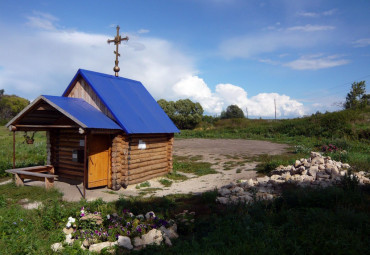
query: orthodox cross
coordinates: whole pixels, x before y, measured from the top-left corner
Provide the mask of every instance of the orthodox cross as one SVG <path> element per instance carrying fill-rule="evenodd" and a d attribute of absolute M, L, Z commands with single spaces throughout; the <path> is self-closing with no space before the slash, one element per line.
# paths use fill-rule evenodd
<path fill-rule="evenodd" d="M 116 30 L 117 28 L 117 33 L 116 37 L 112 40 L 109 40 L 108 38 L 108 44 L 112 43 L 113 41 L 116 46 L 116 50 L 114 52 L 115 56 L 116 54 L 115 67 L 113 69 L 115 73 L 115 76 L 118 77 L 118 73 L 120 70 L 118 63 L 119 63 L 118 58 L 120 55 L 118 51 L 119 44 L 121 44 L 121 41 L 127 41 L 130 39 L 127 36 L 123 38 L 119 35 L 119 30 L 120 28 L 117 24 Z"/>

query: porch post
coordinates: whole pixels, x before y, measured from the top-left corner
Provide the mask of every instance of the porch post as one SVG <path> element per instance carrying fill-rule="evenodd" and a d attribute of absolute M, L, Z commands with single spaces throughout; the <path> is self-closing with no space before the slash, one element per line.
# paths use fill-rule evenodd
<path fill-rule="evenodd" d="M 15 169 L 15 156 L 16 158 L 15 149 L 15 143 L 16 141 L 15 136 L 15 132 L 13 129 L 12 133 L 13 131 L 13 169 Z"/>
<path fill-rule="evenodd" d="M 84 185 L 83 196 L 85 200 L 86 198 L 86 192 L 87 176 L 87 159 L 88 161 L 87 156 L 87 134 L 85 131 L 84 140 L 84 174 L 83 187 Z"/>

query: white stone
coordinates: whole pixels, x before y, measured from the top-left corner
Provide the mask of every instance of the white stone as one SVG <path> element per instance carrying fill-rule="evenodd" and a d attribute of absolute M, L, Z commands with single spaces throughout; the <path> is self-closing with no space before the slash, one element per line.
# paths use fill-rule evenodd
<path fill-rule="evenodd" d="M 169 237 L 165 236 L 164 239 L 166 245 L 171 246 L 172 246 L 172 243 Z"/>
<path fill-rule="evenodd" d="M 312 159 L 316 157 L 322 157 L 320 153 L 318 152 L 311 152 L 310 158 Z"/>
<path fill-rule="evenodd" d="M 51 250 L 54 252 L 58 252 L 64 249 L 62 243 L 55 243 L 51 245 Z"/>
<path fill-rule="evenodd" d="M 142 238 L 142 244 L 145 245 L 149 245 L 153 244 L 160 245 L 163 240 L 162 232 L 161 231 L 156 229 L 152 229 L 146 234 L 142 235 L 141 240 Z"/>
<path fill-rule="evenodd" d="M 42 202 L 34 201 L 36 202 L 28 203 L 27 203 L 21 206 L 25 209 L 31 210 L 33 209 L 37 209 L 43 206 Z"/>
<path fill-rule="evenodd" d="M 349 169 L 350 167 L 350 165 L 346 163 L 345 163 L 343 164 L 342 165 L 342 169 Z"/>
<path fill-rule="evenodd" d="M 142 219 L 143 220 L 144 219 L 144 215 L 142 214 L 140 214 L 135 217 L 138 219 Z"/>
<path fill-rule="evenodd" d="M 261 177 L 257 178 L 257 182 L 260 183 L 266 183 L 271 179 L 267 176 L 263 177 Z"/>
<path fill-rule="evenodd" d="M 146 220 L 147 219 L 154 218 L 156 217 L 154 212 L 153 211 L 149 211 L 151 212 L 147 212 L 145 215 Z"/>
<path fill-rule="evenodd" d="M 131 243 L 131 239 L 127 236 L 119 236 L 117 242 L 118 246 L 120 246 L 130 250 L 133 249 L 133 245 Z"/>
<path fill-rule="evenodd" d="M 112 242 L 106 241 L 108 242 L 104 242 L 93 244 L 89 247 L 89 251 L 91 252 L 95 252 L 100 253 L 102 249 L 106 248 L 107 247 L 111 247 L 118 244 L 116 243 L 118 242 Z"/>
<path fill-rule="evenodd" d="M 65 242 L 70 245 L 74 242 L 74 239 L 72 239 L 72 234 L 70 234 L 66 235 L 66 237 Z"/>
<path fill-rule="evenodd" d="M 324 164 L 325 163 L 323 158 L 321 156 L 319 157 L 314 157 L 312 160 L 311 164 L 315 165 Z"/>
<path fill-rule="evenodd" d="M 252 180 L 254 179 L 249 179 L 247 182 L 250 187 L 253 187 L 255 184 L 256 183 Z"/>
<path fill-rule="evenodd" d="M 301 172 L 302 175 L 306 175 L 307 174 L 307 170 L 306 169 Z"/>
<path fill-rule="evenodd" d="M 291 176 L 290 172 L 287 172 L 281 175 L 283 179 L 284 178 L 285 180 L 289 180 L 291 177 Z"/>
<path fill-rule="evenodd" d="M 176 225 L 176 228 L 172 226 L 168 228 L 166 228 L 163 226 L 161 226 L 160 229 L 164 235 L 165 236 L 171 239 L 175 239 L 179 237 L 178 234 L 177 234 L 175 229 L 178 227 Z"/>
<path fill-rule="evenodd" d="M 218 202 L 222 204 L 228 204 L 229 203 L 229 199 L 225 197 L 217 197 L 216 200 L 216 202 Z"/>
<path fill-rule="evenodd" d="M 296 160 L 294 164 L 294 165 L 296 168 L 300 166 L 301 166 L 301 161 L 300 160 Z"/>
<path fill-rule="evenodd" d="M 222 188 L 217 192 L 222 196 L 226 196 L 230 194 L 232 192 L 228 189 L 226 188 Z"/>
<path fill-rule="evenodd" d="M 240 187 L 235 187 L 229 191 L 232 191 L 230 192 L 235 194 L 242 193 L 244 192 L 244 189 Z"/>
<path fill-rule="evenodd" d="M 71 234 L 73 233 L 74 229 L 72 228 L 63 228 L 63 231 L 66 235 Z"/>
<path fill-rule="evenodd" d="M 318 168 L 318 170 L 323 171 L 326 169 L 325 166 L 326 165 L 319 165 Z"/>
<path fill-rule="evenodd" d="M 248 203 L 253 201 L 253 198 L 249 195 L 244 195 L 240 197 L 240 200 L 245 203 Z"/>
<path fill-rule="evenodd" d="M 279 175 L 273 175 L 269 178 L 272 180 L 277 180 L 281 178 L 281 176 Z"/>
<path fill-rule="evenodd" d="M 308 173 L 309 175 L 314 177 L 315 179 L 318 171 L 318 167 L 316 166 L 311 166 L 308 171 Z"/>

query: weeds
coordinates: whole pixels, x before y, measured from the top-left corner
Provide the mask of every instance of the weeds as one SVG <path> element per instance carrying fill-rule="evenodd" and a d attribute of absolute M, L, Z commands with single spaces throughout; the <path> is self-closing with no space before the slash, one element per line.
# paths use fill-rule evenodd
<path fill-rule="evenodd" d="M 167 179 L 160 179 L 159 182 L 166 187 L 170 187 L 171 186 L 173 182 Z"/>

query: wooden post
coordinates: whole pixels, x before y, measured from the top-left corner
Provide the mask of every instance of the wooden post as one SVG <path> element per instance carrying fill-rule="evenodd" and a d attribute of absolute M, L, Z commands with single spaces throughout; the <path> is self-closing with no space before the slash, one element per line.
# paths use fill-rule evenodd
<path fill-rule="evenodd" d="M 83 187 L 84 185 L 83 196 L 85 200 L 86 198 L 86 192 L 87 176 L 87 133 L 85 133 L 84 138 L 84 172 Z"/>
<path fill-rule="evenodd" d="M 15 131 L 11 131 L 13 132 L 13 169 L 15 169 L 15 156 L 16 158 L 15 154 L 16 156 L 15 151 L 15 141 L 16 143 L 15 135 Z"/>

